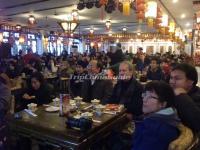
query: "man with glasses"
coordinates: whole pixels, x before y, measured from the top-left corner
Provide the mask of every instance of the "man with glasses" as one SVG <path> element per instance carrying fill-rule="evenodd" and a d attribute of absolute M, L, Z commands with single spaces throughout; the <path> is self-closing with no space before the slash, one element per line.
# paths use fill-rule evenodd
<path fill-rule="evenodd" d="M 198 75 L 196 69 L 192 66 L 188 64 L 184 63 L 185 64 L 179 64 L 173 68 L 170 77 L 170 84 L 172 88 L 173 88 L 176 95 L 175 102 L 175 106 L 178 112 L 178 114 L 183 123 L 195 131 L 199 132 L 200 130 L 200 88 L 196 85 L 198 81 Z"/>

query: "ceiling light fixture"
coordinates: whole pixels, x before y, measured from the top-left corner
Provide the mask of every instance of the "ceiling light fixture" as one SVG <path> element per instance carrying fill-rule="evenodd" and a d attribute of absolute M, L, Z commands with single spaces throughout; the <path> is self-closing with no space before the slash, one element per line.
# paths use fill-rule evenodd
<path fill-rule="evenodd" d="M 79 24 L 77 22 L 73 21 L 60 21 L 62 22 L 58 22 L 58 23 L 63 30 L 63 31 L 68 33 L 69 34 L 73 33 Z"/>
<path fill-rule="evenodd" d="M 125 27 L 123 27 L 122 31 L 125 32 L 127 31 L 127 28 Z"/>
<path fill-rule="evenodd" d="M 20 31 L 22 27 L 20 26 L 22 25 L 17 24 L 16 27 L 15 27 L 17 31 Z"/>
<path fill-rule="evenodd" d="M 78 21 L 79 19 L 79 14 L 77 9 L 76 9 L 72 10 L 72 11 L 71 15 L 74 21 Z"/>
<path fill-rule="evenodd" d="M 181 19 L 183 19 L 187 16 L 184 14 L 183 14 L 181 15 Z"/>
<path fill-rule="evenodd" d="M 176 3 L 178 2 L 178 0 L 174 0 L 171 2 Z"/>
<path fill-rule="evenodd" d="M 30 15 L 28 19 L 28 23 L 31 25 L 37 24 L 36 23 L 36 21 L 34 16 L 32 15 Z"/>
<path fill-rule="evenodd" d="M 189 27 L 191 25 L 188 21 L 188 23 L 186 23 L 186 27 Z"/>
<path fill-rule="evenodd" d="M 108 31 L 109 30 L 110 30 L 111 25 L 111 21 L 109 19 L 108 22 L 107 20 L 105 24 Z"/>
<path fill-rule="evenodd" d="M 94 27 L 90 28 L 90 34 L 93 34 L 94 32 L 94 28 L 92 28 Z"/>

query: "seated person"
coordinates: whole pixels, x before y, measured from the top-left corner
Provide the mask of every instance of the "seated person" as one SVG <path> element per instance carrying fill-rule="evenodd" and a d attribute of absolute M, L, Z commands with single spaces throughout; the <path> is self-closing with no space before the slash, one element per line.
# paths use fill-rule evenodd
<path fill-rule="evenodd" d="M 7 135 L 8 137 L 8 131 L 7 126 L 8 128 L 8 124 L 9 116 L 8 118 L 9 110 L 9 106 L 11 98 L 11 92 L 7 86 L 5 84 L 6 80 L 5 82 L 1 82 L 4 80 L 2 78 L 0 81 L 0 149 L 3 150 L 7 150 L 9 145 L 8 144 Z"/>
<path fill-rule="evenodd" d="M 97 99 L 101 101 L 101 103 L 105 103 L 105 101 L 109 99 L 112 93 L 113 88 L 112 83 L 110 80 L 105 80 L 103 79 L 103 75 L 101 74 L 103 66 L 101 63 L 96 60 L 91 60 L 88 66 L 88 79 L 84 80 L 81 91 L 81 97 L 82 97 L 84 101 L 89 102 L 94 99 Z"/>
<path fill-rule="evenodd" d="M 143 89 L 141 84 L 136 80 L 133 74 L 134 70 L 133 66 L 130 62 L 126 61 L 122 62 L 121 61 L 119 68 L 119 78 L 115 86 L 114 87 L 112 95 L 108 100 L 107 103 L 124 104 L 125 108 L 127 109 L 128 117 L 131 121 L 132 119 L 132 117 L 136 117 L 141 115 L 142 113 L 142 97 L 141 97 Z"/>
<path fill-rule="evenodd" d="M 198 77 L 197 70 L 192 66 L 188 64 L 184 63 L 183 64 L 179 64 L 173 68 L 171 73 L 170 76 L 170 84 L 171 86 L 174 90 L 176 97 L 174 103 L 175 101 L 175 106 L 177 110 L 178 114 L 180 118 L 183 123 L 184 124 L 189 127 L 195 131 L 199 132 L 200 130 L 200 88 L 196 85 L 198 81 Z"/>
<path fill-rule="evenodd" d="M 81 90 L 80 90 L 84 81 L 84 76 L 85 78 L 86 74 L 84 71 L 84 63 L 82 61 L 78 61 L 75 69 L 75 72 L 70 79 L 70 88 L 71 94 L 70 92 L 71 96 L 75 97 L 80 96 L 81 96 Z"/>
<path fill-rule="evenodd" d="M 177 126 L 179 123 L 176 113 L 173 108 L 173 101 L 175 97 L 173 90 L 168 84 L 161 81 L 152 81 L 146 85 L 143 95 L 143 107 L 142 109 L 144 114 L 144 118 L 142 121 L 138 122 L 135 123 L 135 130 L 133 138 L 133 143 L 132 150 L 168 150 L 168 147 L 171 141 L 175 140 L 179 135 L 179 132 Z"/>
<path fill-rule="evenodd" d="M 38 72 L 36 72 L 32 74 L 31 79 L 31 85 L 26 90 L 23 95 L 24 103 L 25 106 L 30 103 L 35 103 L 39 105 L 46 104 L 50 103 L 52 100 L 52 96 L 53 88 L 48 84 L 44 81 L 44 78 L 42 74 Z"/>
<path fill-rule="evenodd" d="M 158 59 L 156 58 L 152 58 L 151 61 L 150 66 L 147 72 L 147 79 L 150 80 L 162 80 L 164 76 L 160 67 L 159 66 Z"/>

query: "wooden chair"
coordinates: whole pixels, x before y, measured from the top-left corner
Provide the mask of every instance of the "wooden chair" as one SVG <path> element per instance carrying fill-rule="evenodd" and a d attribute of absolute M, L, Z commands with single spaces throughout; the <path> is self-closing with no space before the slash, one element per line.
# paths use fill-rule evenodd
<path fill-rule="evenodd" d="M 169 150 L 191 150 L 195 147 L 198 142 L 199 141 L 198 136 L 195 135 L 190 128 L 187 127 L 182 124 L 180 124 L 179 123 L 178 128 L 180 132 L 180 134 L 178 138 L 173 141 L 169 144 Z"/>

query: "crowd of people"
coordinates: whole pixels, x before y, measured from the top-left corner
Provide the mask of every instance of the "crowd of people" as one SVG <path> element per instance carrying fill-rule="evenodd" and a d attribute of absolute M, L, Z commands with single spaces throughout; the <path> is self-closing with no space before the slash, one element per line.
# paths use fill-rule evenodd
<path fill-rule="evenodd" d="M 180 55 L 176 55 L 168 53 L 163 54 L 157 53 L 153 55 L 149 55 L 144 53 L 142 48 L 139 48 L 137 54 L 123 53 L 120 42 L 118 43 L 115 50 L 107 52 L 79 53 L 72 53 L 68 54 L 65 52 L 60 56 L 54 56 L 45 52 L 42 56 L 34 55 L 30 49 L 26 55 L 20 54 L 8 59 L 1 59 L 0 66 L 0 149 L 4 150 L 6 146 L 7 127 L 9 107 L 11 96 L 10 90 L 12 86 L 10 80 L 20 77 L 25 77 L 29 79 L 26 85 L 18 96 L 22 109 L 26 108 L 28 104 L 33 102 L 39 105 L 51 103 L 53 97 L 57 95 L 60 91 L 57 81 L 51 83 L 45 80 L 50 73 L 56 74 L 58 80 L 62 78 L 69 78 L 69 86 L 66 92 L 70 94 L 72 98 L 78 96 L 82 97 L 84 102 L 90 102 L 94 99 L 98 99 L 103 104 L 122 104 L 126 107 L 127 118 L 130 122 L 135 121 L 135 130 L 128 146 L 122 142 L 114 142 L 112 149 L 127 149 L 127 147 L 134 150 L 167 150 L 171 142 L 178 138 L 180 134 L 177 126 L 182 123 L 200 137 L 200 89 L 197 85 L 198 81 L 198 74 L 191 58 L 185 54 Z M 113 146 L 120 143 L 120 146 Z M 141 84 L 144 81 L 146 85 Z M 113 138 L 112 134 L 109 138 Z"/>

